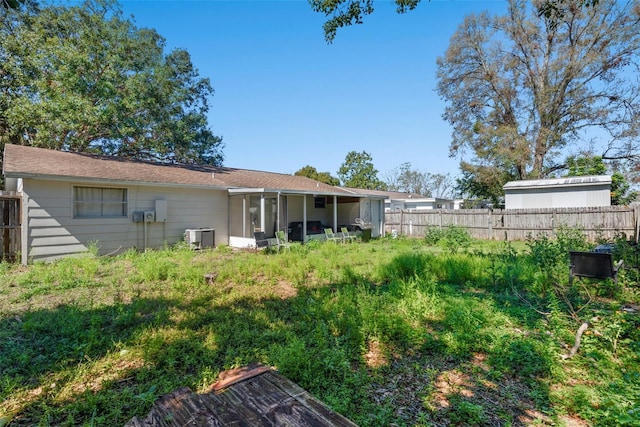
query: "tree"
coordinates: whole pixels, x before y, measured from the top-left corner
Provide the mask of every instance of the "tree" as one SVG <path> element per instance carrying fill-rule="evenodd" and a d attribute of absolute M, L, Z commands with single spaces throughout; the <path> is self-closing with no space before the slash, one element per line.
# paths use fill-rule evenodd
<path fill-rule="evenodd" d="M 340 185 L 340 180 L 334 177 L 328 172 L 318 172 L 315 167 L 308 165 L 303 167 L 294 173 L 294 175 L 307 177 L 333 186 L 337 186 Z"/>
<path fill-rule="evenodd" d="M 455 197 L 455 186 L 454 181 L 450 174 L 446 174 L 434 173 L 436 174 L 427 173 L 426 185 L 430 192 L 433 197 L 452 199 Z"/>
<path fill-rule="evenodd" d="M 565 176 L 577 176 L 602 175 L 607 173 L 607 168 L 601 156 L 581 156 L 577 157 L 568 157 L 567 162 L 568 174 Z M 612 173 L 611 194 L 611 205 L 625 205 L 630 203 L 637 198 L 639 192 L 631 190 L 631 185 L 625 176 L 619 170 Z"/>
<path fill-rule="evenodd" d="M 600 1 L 598 0 L 577 0 L 568 5 L 568 2 L 561 0 L 544 0 L 546 1 L 541 1 L 538 7 L 538 16 L 540 17 L 544 16 L 552 22 L 558 22 L 568 11 L 568 6 L 574 8 L 577 6 L 582 8 L 593 7 Z"/>
<path fill-rule="evenodd" d="M 0 0 L 0 9 L 4 8 L 5 9 L 18 9 L 22 3 L 26 0 Z"/>
<path fill-rule="evenodd" d="M 623 174 L 619 172 L 615 172 L 612 174 L 611 193 L 611 205 L 627 205 L 633 202 L 637 199 L 639 193 L 635 190 L 631 190 L 631 186 L 629 182 Z"/>
<path fill-rule="evenodd" d="M 599 175 L 603 175 L 607 173 L 607 168 L 601 156 L 570 156 L 566 162 L 568 172 L 566 176 L 580 176 Z"/>
<path fill-rule="evenodd" d="M 483 167 L 482 166 L 472 169 L 468 169 L 462 168 L 462 175 L 456 181 L 456 190 L 463 198 L 471 200 L 487 201 L 491 202 L 494 206 L 499 206 L 504 203 L 504 192 L 502 182 L 507 182 L 513 180 L 513 176 L 508 171 L 504 171 L 497 168 Z M 469 203 L 464 204 L 469 206 Z"/>
<path fill-rule="evenodd" d="M 96 0 L 69 7 L 47 6 L 38 10 L 11 11 L 13 17 L 4 19 L 0 23 L 0 144 L 11 143 L 38 146 L 66 151 L 89 152 L 165 162 L 220 164 L 223 158 L 221 138 L 214 135 L 208 126 L 206 115 L 213 90 L 208 79 L 199 77 L 186 50 L 177 49 L 165 54 L 165 40 L 152 29 L 137 28 L 132 21 L 124 18 L 118 4 L 110 0 Z"/>
<path fill-rule="evenodd" d="M 373 4 L 373 0 L 308 0 L 312 8 L 316 12 L 323 13 L 327 19 L 323 26 L 326 42 L 331 43 L 334 39 L 339 28 L 356 24 L 362 24 L 364 16 L 371 14 L 374 10 Z M 404 13 L 415 8 L 421 0 L 394 0 L 398 13 Z"/>
<path fill-rule="evenodd" d="M 323 13 L 327 19 L 323 25 L 326 40 L 330 44 L 334 39 L 338 29 L 347 26 L 355 24 L 362 24 L 365 16 L 374 12 L 374 0 L 309 0 L 310 5 L 315 12 Z M 556 21 L 567 13 L 567 2 L 560 0 L 539 1 L 538 16 L 543 16 L 553 21 Z M 394 0 L 398 13 L 405 13 L 416 8 L 421 0 Z M 571 3 L 574 7 L 586 8 L 595 6 L 600 0 L 578 0 Z"/>
<path fill-rule="evenodd" d="M 545 178 L 566 167 L 560 160 L 568 149 L 589 145 L 601 152 L 604 159 L 637 162 L 639 153 L 638 138 L 640 123 L 640 87 L 635 75 L 639 69 L 638 55 L 640 51 L 640 3 L 633 1 L 625 4 L 610 0 L 591 2 L 575 2 L 558 0 L 552 3 L 563 13 L 546 15 L 538 7 L 547 3 L 510 0 L 507 16 L 490 17 L 485 13 L 471 15 L 466 18 L 452 38 L 445 55 L 437 59 L 438 93 L 448 103 L 443 117 L 453 126 L 450 154 L 462 156 L 463 185 L 477 196 L 484 194 L 497 198 L 503 184 L 512 179 Z M 586 131 L 598 129 L 599 140 L 584 141 Z M 470 154 L 472 159 L 464 160 Z"/>
<path fill-rule="evenodd" d="M 352 151 L 346 155 L 345 160 L 338 170 L 338 175 L 341 181 L 342 185 L 346 187 L 367 189 L 382 190 L 386 190 L 386 184 L 377 178 L 378 171 L 374 168 L 371 155 L 365 151 L 360 152 Z"/>
<path fill-rule="evenodd" d="M 385 181 L 388 190 L 418 194 L 431 197 L 431 194 L 427 188 L 427 174 L 411 168 L 411 162 L 406 162 L 388 172 Z"/>
<path fill-rule="evenodd" d="M 448 174 L 444 174 L 423 172 L 412 169 L 410 162 L 406 162 L 395 168 L 386 174 L 385 182 L 388 190 L 418 194 L 429 197 L 452 198 L 454 187 L 452 177 Z"/>

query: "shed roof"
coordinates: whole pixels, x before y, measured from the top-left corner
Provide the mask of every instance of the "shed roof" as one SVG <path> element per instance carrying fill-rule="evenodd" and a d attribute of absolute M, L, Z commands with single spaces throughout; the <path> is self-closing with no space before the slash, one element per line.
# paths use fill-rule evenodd
<path fill-rule="evenodd" d="M 323 183 L 306 177 L 270 172 L 204 165 L 169 164 L 118 157 L 60 151 L 26 146 L 7 144 L 4 151 L 3 172 L 7 178 L 37 178 L 52 179 L 87 180 L 136 183 L 163 184 L 167 185 L 232 189 L 237 188 L 258 188 L 268 190 L 346 196 L 355 195 L 350 191 Z M 357 193 L 359 197 L 367 194 Z"/>
<path fill-rule="evenodd" d="M 611 184 L 611 175 L 592 175 L 590 176 L 585 176 L 567 177 L 550 179 L 528 180 L 511 181 L 505 184 L 503 187 L 504 191 L 512 190 L 552 188 L 577 187 L 583 186 L 602 185 Z"/>

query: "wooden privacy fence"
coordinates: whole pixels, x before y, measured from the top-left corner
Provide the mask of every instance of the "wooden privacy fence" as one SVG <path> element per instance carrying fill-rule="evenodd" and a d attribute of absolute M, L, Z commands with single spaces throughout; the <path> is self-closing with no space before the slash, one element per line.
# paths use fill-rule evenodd
<path fill-rule="evenodd" d="M 501 210 L 473 209 L 454 210 L 450 209 L 398 211 L 385 213 L 385 233 L 391 233 L 395 230 L 399 234 L 412 237 L 423 237 L 429 227 L 445 227 L 449 225 L 464 227 L 474 238 L 494 240 L 524 240 L 530 235 L 535 236 L 541 234 L 553 236 L 560 227 L 580 228 L 591 241 L 597 238 L 612 239 L 622 232 L 629 238 L 637 241 L 640 211 L 640 205 L 633 206 L 621 206 L 582 208 L 528 209 Z"/>
<path fill-rule="evenodd" d="M 21 197 L 13 193 L 0 192 L 0 261 L 15 261 L 21 249 Z"/>

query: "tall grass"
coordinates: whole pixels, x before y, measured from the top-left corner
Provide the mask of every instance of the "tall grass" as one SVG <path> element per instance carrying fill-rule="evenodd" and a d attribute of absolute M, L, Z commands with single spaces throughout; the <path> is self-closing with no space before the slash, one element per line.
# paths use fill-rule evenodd
<path fill-rule="evenodd" d="M 598 425 L 636 425 L 640 422 L 639 315 L 631 309 L 638 303 L 637 285 L 623 276 L 613 298 L 597 298 L 598 290 L 611 285 L 595 281 L 568 287 L 563 259 L 546 259 L 543 248 L 553 251 L 583 243 L 573 233 L 571 238 L 532 240 L 525 245 L 472 242 L 462 251 L 447 251 L 418 240 L 384 239 L 361 244 L 340 245 L 328 244 L 297 245 L 282 253 L 232 251 L 226 247 L 196 253 L 180 245 L 162 250 L 100 258 L 94 254 L 25 268 L 1 263 L 0 274 L 0 425 L 122 425 L 132 417 L 145 415 L 157 397 L 184 385 L 202 393 L 223 370 L 254 362 L 270 365 L 361 426 L 466 424 L 471 425 L 512 425 L 551 422 L 562 424 L 567 417 Z M 593 322 L 576 357 L 564 359 L 578 326 L 575 310 L 579 318 Z M 205 273 L 214 278 L 213 284 L 203 278 Z M 590 303 L 583 292 L 591 288 Z"/>

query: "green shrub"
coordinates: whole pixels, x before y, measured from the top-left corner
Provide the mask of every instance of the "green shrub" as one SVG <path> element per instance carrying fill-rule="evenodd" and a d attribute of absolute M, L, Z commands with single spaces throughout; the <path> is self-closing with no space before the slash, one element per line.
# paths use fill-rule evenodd
<path fill-rule="evenodd" d="M 448 224 L 445 228 L 433 226 L 428 226 L 428 227 L 425 233 L 425 243 L 430 246 L 437 245 L 441 246 L 453 253 L 457 252 L 460 248 L 465 249 L 469 247 L 473 240 L 468 231 L 463 227 L 452 224 Z"/>
<path fill-rule="evenodd" d="M 435 245 L 439 242 L 444 238 L 445 232 L 442 228 L 434 226 L 428 226 L 425 235 L 425 241 L 427 245 Z"/>
<path fill-rule="evenodd" d="M 448 225 L 445 231 L 444 237 L 441 242 L 450 252 L 454 253 L 461 249 L 467 249 L 471 244 L 473 240 L 468 231 L 464 227 L 453 225 Z"/>

